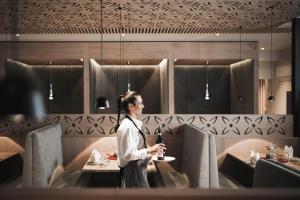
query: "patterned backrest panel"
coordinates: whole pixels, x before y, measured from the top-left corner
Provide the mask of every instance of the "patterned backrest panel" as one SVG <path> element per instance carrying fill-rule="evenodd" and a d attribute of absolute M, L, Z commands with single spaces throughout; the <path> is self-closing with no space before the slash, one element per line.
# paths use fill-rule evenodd
<path fill-rule="evenodd" d="M 164 132 L 170 136 L 174 136 L 182 134 L 182 125 L 187 124 L 195 126 L 200 129 L 219 136 L 253 137 L 260 136 L 268 136 L 272 137 L 285 136 L 289 137 L 293 136 L 293 119 L 292 115 L 247 115 L 229 114 L 225 115 L 221 114 L 216 115 L 208 114 L 182 114 L 178 115 L 160 114 L 149 114 L 138 117 L 144 122 L 143 131 L 148 135 L 155 135 L 159 124 L 165 124 Z M 15 122 L 7 120 L 0 120 L 0 135 L 17 136 L 21 136 L 33 130 L 46 125 L 58 123 L 62 125 L 62 131 L 63 137 L 72 136 L 97 136 L 99 137 L 112 136 L 116 133 L 113 132 L 117 119 L 117 115 L 85 114 L 49 114 L 41 120 L 33 119 L 24 120 L 20 122 Z"/>

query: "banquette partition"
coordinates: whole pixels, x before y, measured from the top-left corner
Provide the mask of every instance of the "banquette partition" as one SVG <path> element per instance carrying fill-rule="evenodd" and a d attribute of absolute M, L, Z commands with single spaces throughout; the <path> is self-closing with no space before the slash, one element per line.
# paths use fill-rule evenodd
<path fill-rule="evenodd" d="M 280 147 L 287 145 L 292 145 L 294 149 L 294 154 L 298 155 L 300 151 L 299 142 L 299 138 L 292 137 L 292 115 L 143 115 L 139 117 L 144 123 L 143 130 L 147 136 L 147 140 L 150 145 L 154 143 L 156 137 L 157 129 L 159 124 L 165 124 L 163 131 L 163 137 L 165 138 L 167 149 L 166 154 L 177 158 L 171 164 L 176 170 L 181 171 L 183 158 L 186 155 L 182 155 L 184 143 L 184 124 L 190 125 L 197 129 L 211 134 L 215 136 L 216 152 L 218 165 L 221 164 L 226 153 L 237 153 L 249 156 L 252 149 L 263 153 L 266 144 L 275 143 Z M 51 114 L 40 120 L 32 119 L 25 121 L 15 122 L 7 120 L 1 121 L 0 125 L 1 129 L 1 151 L 17 151 L 23 154 L 25 141 L 25 136 L 32 130 L 51 124 L 61 124 L 62 130 L 62 148 L 64 164 L 66 170 L 80 170 L 88 158 L 93 149 L 98 149 L 101 153 L 110 152 L 116 152 L 116 138 L 113 129 L 116 124 L 116 115 L 80 114 L 82 115 L 72 114 L 61 115 Z M 190 145 L 195 145 L 195 142 Z"/>

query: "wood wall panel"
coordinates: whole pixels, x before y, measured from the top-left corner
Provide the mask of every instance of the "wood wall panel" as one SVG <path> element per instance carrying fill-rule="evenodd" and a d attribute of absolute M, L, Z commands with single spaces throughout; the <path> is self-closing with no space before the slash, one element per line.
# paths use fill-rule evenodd
<path fill-rule="evenodd" d="M 40 84 L 40 86 L 44 100 L 45 104 L 45 109 L 48 114 L 49 112 L 49 99 L 48 101 L 49 93 L 49 71 L 48 67 L 44 66 L 37 66 L 33 67 L 33 72 L 35 73 L 39 80 Z"/>
<path fill-rule="evenodd" d="M 230 85 L 231 89 L 230 96 L 231 96 L 230 103 L 231 113 L 241 113 L 248 114 L 255 113 L 254 105 L 255 103 L 255 97 L 254 88 L 255 83 L 254 74 L 254 64 L 253 60 L 244 60 L 244 61 L 236 63 L 231 65 L 230 70 Z M 241 101 L 237 98 L 240 94 L 243 98 Z"/>
<path fill-rule="evenodd" d="M 169 60 L 168 73 L 168 113 L 174 113 L 174 66 L 173 62 L 174 58 L 181 59 L 239 59 L 239 42 L 123 42 L 125 52 L 124 56 L 128 59 L 159 59 L 166 58 Z M 85 58 L 85 60 L 91 58 L 99 58 L 100 54 L 100 42 L 7 42 L 7 57 L 15 59 L 36 59 L 36 58 L 49 60 L 58 59 L 76 59 Z M 95 97 L 90 93 L 93 89 L 89 80 L 91 74 L 87 72 L 88 66 L 85 61 L 84 68 L 84 83 L 83 88 L 85 88 L 84 93 L 84 113 L 88 113 L 93 109 Z M 243 42 L 243 57 L 245 58 L 254 59 L 254 75 L 255 79 L 258 78 L 258 53 L 257 42 Z M 119 58 L 120 56 L 119 42 L 105 42 L 103 45 L 103 59 L 112 59 Z M 257 110 L 257 91 L 258 83 L 255 81 L 253 90 L 254 96 L 254 106 L 253 110 Z M 3 46 L 5 42 L 1 42 L 1 46 Z M 0 67 L 3 70 L 3 63 Z"/>
<path fill-rule="evenodd" d="M 101 89 L 102 91 L 102 95 L 106 96 L 110 103 L 110 108 L 105 110 L 98 110 L 93 108 L 92 112 L 106 114 L 118 112 L 117 103 L 117 99 L 120 95 L 125 93 L 127 90 L 128 80 L 130 83 L 130 90 L 138 92 L 142 95 L 145 106 L 143 112 L 149 114 L 161 113 L 160 98 L 161 100 L 160 75 L 160 71 L 159 66 L 147 65 L 105 65 L 103 66 L 102 83 L 101 80 L 101 66 L 96 63 L 93 63 L 92 70 L 96 73 L 92 74 L 92 82 L 94 91 L 92 91 L 94 99 L 91 99 L 91 104 L 98 97 L 101 95 Z"/>
<path fill-rule="evenodd" d="M 144 101 L 144 106 L 143 113 L 153 114 L 157 113 L 161 113 L 161 95 L 160 78 L 161 80 L 160 74 L 160 70 L 159 66 L 156 66 L 150 67 L 147 66 L 141 70 L 140 79 L 140 87 L 141 85 L 140 91 Z"/>
<path fill-rule="evenodd" d="M 203 66 L 175 66 L 175 113 L 180 113 L 184 114 L 193 113 L 204 113 L 208 114 L 212 113 L 216 114 L 221 113 L 230 113 L 230 81 L 229 66 L 215 66 L 209 65 L 209 67 Z M 206 75 L 208 75 L 209 91 L 211 95 L 211 99 L 208 101 L 204 100 L 204 98 L 206 87 Z"/>
<path fill-rule="evenodd" d="M 293 120 L 293 115 L 268 115 L 222 114 L 180 114 L 176 115 L 160 114 L 144 114 L 138 117 L 143 123 L 142 129 L 146 135 L 156 135 L 158 126 L 161 124 L 165 124 L 163 131 L 165 134 L 176 137 L 181 134 L 182 125 L 187 124 L 194 126 L 200 129 L 219 136 L 246 137 L 293 137 L 293 132 L 292 128 Z M 30 131 L 49 124 L 55 124 L 60 123 L 62 127 L 63 136 L 67 137 L 72 136 L 88 137 L 93 136 L 106 137 L 115 135 L 114 128 L 117 116 L 116 114 L 103 115 L 97 114 L 50 114 L 39 120 L 30 118 L 24 120 L 14 121 L 10 119 L 4 119 L 0 121 L 0 135 L 5 136 L 11 136 L 13 135 L 23 137 Z M 124 114 L 120 117 L 123 118 Z"/>
<path fill-rule="evenodd" d="M 47 113 L 83 113 L 83 71 L 82 67 L 78 66 L 50 66 L 33 66 L 32 69 L 33 71 L 39 79 L 41 84 L 41 88 L 44 98 Z M 49 87 L 50 82 L 52 83 L 54 95 L 54 100 L 48 100 L 49 94 Z"/>
<path fill-rule="evenodd" d="M 187 86 L 187 68 L 181 67 L 177 67 L 174 73 L 175 80 L 177 81 L 174 81 L 174 93 L 175 99 L 174 97 L 175 103 L 175 112 L 179 114 L 180 113 L 186 113 L 188 110 L 188 104 L 186 103 L 188 98 Z"/>
<path fill-rule="evenodd" d="M 161 96 L 161 102 L 160 100 L 161 106 L 161 112 L 162 114 L 166 114 L 169 113 L 169 79 L 168 68 L 169 70 L 168 63 L 169 61 L 166 59 L 165 59 L 159 64 L 160 70 L 160 78 Z"/>
<path fill-rule="evenodd" d="M 124 42 L 124 47 L 127 59 L 159 59 L 166 58 L 189 59 L 201 59 L 239 59 L 239 42 Z M 7 54 L 9 58 L 32 59 L 40 58 L 41 59 L 79 59 L 87 56 L 90 58 L 100 58 L 100 43 L 94 42 L 7 42 L 8 49 Z M 103 57 L 106 59 L 114 59 L 120 57 L 119 52 L 120 51 L 118 42 L 105 42 L 103 45 Z M 258 42 L 243 42 L 243 58 L 253 58 L 258 50 L 255 48 Z"/>
<path fill-rule="evenodd" d="M 71 83 L 70 81 L 71 86 L 70 97 L 71 107 L 70 112 L 73 113 L 83 113 L 83 72 L 83 68 L 81 67 L 74 67 L 70 69 L 71 71 Z"/>
<path fill-rule="evenodd" d="M 49 81 L 52 82 L 53 86 L 52 84 L 54 95 L 54 100 L 50 101 L 49 104 L 49 112 L 52 113 L 69 113 L 70 109 L 70 96 L 69 96 L 65 94 L 70 94 L 69 92 L 71 88 L 70 85 L 70 74 L 68 68 L 55 68 L 57 69 L 50 70 L 50 77 L 51 77 Z"/>

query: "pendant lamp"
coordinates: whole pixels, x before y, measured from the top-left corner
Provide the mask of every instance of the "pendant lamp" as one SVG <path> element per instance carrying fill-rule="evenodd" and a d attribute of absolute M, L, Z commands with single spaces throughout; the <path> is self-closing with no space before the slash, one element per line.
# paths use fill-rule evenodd
<path fill-rule="evenodd" d="M 101 48 L 101 78 L 101 82 L 100 80 L 101 86 L 100 97 L 97 98 L 96 103 L 96 107 L 99 109 L 108 109 L 110 107 L 109 102 L 105 96 L 102 96 L 102 89 L 103 89 L 102 85 L 103 69 L 103 11 L 102 0 L 100 0 L 100 4 L 101 10 L 100 9 L 101 19 Z"/>
<path fill-rule="evenodd" d="M 270 80 L 271 84 L 270 83 L 271 87 L 271 95 L 268 97 L 268 101 L 272 102 L 275 101 L 275 97 L 272 95 L 273 93 L 272 88 L 273 72 L 273 65 L 272 50 L 272 38 L 273 40 L 272 36 L 274 35 L 272 33 L 273 29 L 272 31 L 273 25 L 272 17 L 273 13 L 273 7 L 270 7 L 270 26 L 271 24 L 270 33 L 270 58 L 271 56 L 270 60 L 271 74 L 271 82 Z"/>
<path fill-rule="evenodd" d="M 207 101 L 209 101 L 211 96 L 210 95 L 209 91 L 208 78 L 208 64 L 209 64 L 207 60 L 206 62 L 206 85 L 205 94 L 205 98 L 203 98 Z"/>
<path fill-rule="evenodd" d="M 49 64 L 51 64 L 48 66 L 48 70 L 49 82 L 49 95 L 48 99 L 51 101 L 54 100 L 53 86 L 51 78 L 50 69 L 50 65 L 52 64 L 52 59 Z"/>

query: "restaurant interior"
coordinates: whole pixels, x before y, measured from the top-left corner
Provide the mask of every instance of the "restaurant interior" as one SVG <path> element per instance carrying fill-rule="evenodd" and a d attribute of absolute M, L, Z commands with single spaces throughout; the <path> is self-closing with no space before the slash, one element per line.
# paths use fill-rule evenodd
<path fill-rule="evenodd" d="M 133 199 L 197 199 L 300 199 L 300 0 L 216 0 L 152 0 L 39 0 L 2 0 L 0 6 L 0 193 L 1 199 Z M 150 189 L 133 189 L 119 186 L 118 145 L 115 129 L 118 119 L 118 97 L 128 91 L 137 91 L 143 98 L 144 110 L 138 119 L 143 122 L 142 131 L 146 136 L 147 146 L 153 146 L 161 133 L 167 148 L 162 161 L 154 154 L 147 167 Z M 121 120 L 126 116 L 121 113 Z"/>

